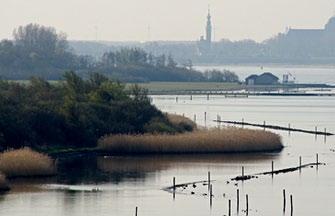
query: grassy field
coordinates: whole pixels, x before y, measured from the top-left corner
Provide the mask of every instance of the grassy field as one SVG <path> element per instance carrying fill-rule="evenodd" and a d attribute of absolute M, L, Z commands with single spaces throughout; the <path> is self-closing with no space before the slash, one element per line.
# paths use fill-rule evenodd
<path fill-rule="evenodd" d="M 218 92 L 222 91 L 225 92 L 242 90 L 253 91 L 276 91 L 280 89 L 291 89 L 296 87 L 294 85 L 290 86 L 274 85 L 260 85 L 246 86 L 245 84 L 235 83 L 228 83 L 206 82 L 151 82 L 149 83 L 139 83 L 140 86 L 145 88 L 149 90 L 149 94 L 163 94 L 161 95 L 168 94 L 205 94 L 211 92 Z M 131 84 L 127 84 L 128 88 Z"/>
<path fill-rule="evenodd" d="M 215 91 L 222 90 L 237 90 L 242 88 L 241 84 L 235 83 L 228 83 L 196 82 L 151 82 L 149 83 L 139 83 L 140 86 L 145 88 L 149 90 L 150 93 L 155 92 L 173 92 L 194 91 L 207 91 L 211 90 Z M 131 84 L 127 84 L 128 86 Z"/>
<path fill-rule="evenodd" d="M 255 152 L 264 152 L 281 150 L 283 147 L 280 136 L 273 133 L 261 130 L 256 130 L 232 128 L 226 128 L 224 129 L 200 130 L 188 133 L 171 135 L 167 134 L 156 134 L 134 135 L 114 135 L 108 136 L 100 140 L 98 145 L 101 149 L 109 152 L 113 154 L 127 154 L 131 155 L 142 154 L 175 154 L 218 153 L 232 153 Z"/>
<path fill-rule="evenodd" d="M 30 82 L 30 80 L 9 80 L 9 82 L 15 82 L 13 83 L 17 82 L 15 83 L 25 84 L 29 84 Z M 58 84 L 63 82 L 64 81 L 56 80 L 46 80 L 51 84 Z"/>

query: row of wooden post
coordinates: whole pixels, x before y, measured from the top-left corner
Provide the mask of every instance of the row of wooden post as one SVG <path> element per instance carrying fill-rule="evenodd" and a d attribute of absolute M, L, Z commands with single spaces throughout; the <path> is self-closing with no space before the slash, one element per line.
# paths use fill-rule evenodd
<path fill-rule="evenodd" d="M 220 127 L 221 123 L 221 116 L 217 114 L 217 118 L 216 120 L 218 124 L 218 127 Z M 327 128 L 324 128 L 324 133 L 325 141 L 326 143 L 327 132 Z M 204 119 L 206 125 L 207 122 L 207 112 L 204 112 Z M 318 132 L 318 128 L 319 127 L 315 126 L 315 137 L 317 137 L 319 130 Z M 288 133 L 291 134 L 291 125 L 289 122 L 288 127 Z M 263 128 L 265 131 L 267 124 L 266 126 L 266 121 L 263 121 Z M 193 118 L 194 122 L 198 121 L 197 120 L 197 116 L 195 113 Z M 244 128 L 244 118 L 242 118 L 242 128 Z M 176 101 L 178 101 L 178 97 L 177 96 Z M 184 112 L 182 115 L 185 116 Z"/>
<path fill-rule="evenodd" d="M 209 196 L 210 206 L 212 206 L 213 192 L 213 186 L 211 182 L 211 174 L 212 173 L 208 172 L 207 180 L 208 184 L 208 188 Z M 240 206 L 240 192 L 238 188 L 237 191 L 237 197 L 236 202 L 237 208 L 237 212 L 239 212 Z M 286 209 L 286 191 L 284 188 L 283 193 L 283 210 L 285 213 Z M 175 198 L 176 184 L 176 179 L 177 178 L 173 177 L 173 198 Z M 247 193 L 246 195 L 246 213 L 248 216 L 249 206 L 249 198 Z M 293 215 L 293 197 L 291 194 L 290 197 L 291 215 Z M 228 207 L 228 215 L 231 216 L 231 200 L 229 200 Z M 274 172 L 274 161 L 272 161 L 271 164 L 271 172 L 273 178 Z M 302 165 L 302 158 L 300 155 L 299 160 L 299 168 L 301 171 Z M 319 163 L 319 156 L 320 155 L 316 154 L 316 163 L 317 167 Z M 243 165 L 242 167 L 242 178 L 243 180 L 245 173 L 245 169 Z M 135 216 L 137 216 L 137 213 L 138 209 L 136 206 L 136 212 Z"/>
<path fill-rule="evenodd" d="M 211 183 L 211 175 L 209 171 L 208 173 L 208 188 L 209 192 L 210 206 L 212 206 L 213 191 L 213 187 Z M 246 211 L 248 215 L 249 207 L 249 203 L 248 194 L 246 194 Z M 237 212 L 239 212 L 239 189 L 237 189 Z M 228 209 L 228 215 L 231 216 L 231 200 L 229 200 Z"/>
<path fill-rule="evenodd" d="M 218 127 L 222 126 L 221 125 L 221 120 L 222 120 L 220 115 L 217 115 L 217 119 L 216 120 L 218 124 Z M 207 112 L 204 112 L 204 119 L 206 125 L 207 123 Z M 317 138 L 318 129 L 317 125 L 316 127 L 315 125 L 315 135 Z M 291 132 L 291 125 L 289 122 L 288 126 L 289 130 L 288 131 L 290 135 Z M 193 118 L 194 122 L 198 121 L 197 120 L 197 116 L 195 113 Z M 263 121 L 263 128 L 265 131 L 266 127 L 266 121 Z M 325 141 L 326 139 L 327 128 L 324 128 L 325 137 Z M 242 128 L 244 128 L 244 118 L 242 118 Z M 182 115 L 185 116 L 184 112 Z"/>
<path fill-rule="evenodd" d="M 289 122 L 288 127 L 288 131 L 290 135 L 291 132 L 291 125 Z M 315 127 L 315 135 L 317 136 L 318 131 L 318 127 L 316 125 Z M 263 127 L 265 131 L 266 128 L 266 121 L 263 121 Z M 325 137 L 328 135 L 326 135 L 327 133 L 327 128 L 324 128 L 324 131 Z M 244 118 L 242 118 L 242 127 L 244 127 Z"/>
<path fill-rule="evenodd" d="M 283 212 L 286 212 L 286 191 L 284 188 L 283 193 Z M 249 212 L 249 197 L 247 193 L 246 196 L 246 207 L 245 211 L 247 216 Z M 293 197 L 294 196 L 290 195 L 290 204 L 291 216 L 293 215 Z M 209 193 L 210 201 L 210 206 L 212 206 L 212 199 L 213 195 L 212 190 L 212 185 L 210 185 Z M 231 205 L 231 201 L 229 198 L 228 205 L 228 215 L 231 216 L 232 210 Z M 239 198 L 240 194 L 239 193 L 239 189 L 237 189 L 237 213 L 239 213 Z M 138 216 L 138 207 L 136 207 L 135 210 L 135 216 Z"/>
<path fill-rule="evenodd" d="M 240 201 L 240 193 L 238 188 L 237 191 L 237 197 L 236 201 L 237 209 L 237 213 L 239 213 L 240 207 L 239 208 L 240 203 L 239 205 Z M 246 195 L 246 208 L 245 210 L 247 215 L 248 215 L 249 209 L 249 197 L 247 193 Z M 231 201 L 229 198 L 228 203 L 228 215 L 231 216 L 232 210 L 231 205 Z"/>
<path fill-rule="evenodd" d="M 178 95 L 175 99 L 176 103 L 178 103 L 179 99 Z M 210 98 L 210 96 L 208 93 L 207 95 L 207 100 L 211 99 Z M 192 102 L 193 98 L 193 95 L 190 95 L 190 99 Z"/>
<path fill-rule="evenodd" d="M 271 164 L 271 174 L 273 178 L 274 175 L 274 161 L 272 161 Z M 302 158 L 303 157 L 299 156 L 299 170 L 301 170 L 302 166 Z M 316 154 L 316 166 L 318 169 L 319 161 L 319 154 Z M 245 172 L 245 168 L 243 165 L 242 167 L 242 179 L 244 179 Z"/>

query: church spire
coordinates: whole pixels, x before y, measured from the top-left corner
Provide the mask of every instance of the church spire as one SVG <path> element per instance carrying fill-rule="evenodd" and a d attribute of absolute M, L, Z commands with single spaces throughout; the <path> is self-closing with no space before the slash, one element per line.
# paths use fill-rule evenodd
<path fill-rule="evenodd" d="M 212 41 L 212 24 L 211 19 L 210 6 L 208 6 L 208 14 L 207 19 L 206 34 L 206 41 L 210 44 Z"/>

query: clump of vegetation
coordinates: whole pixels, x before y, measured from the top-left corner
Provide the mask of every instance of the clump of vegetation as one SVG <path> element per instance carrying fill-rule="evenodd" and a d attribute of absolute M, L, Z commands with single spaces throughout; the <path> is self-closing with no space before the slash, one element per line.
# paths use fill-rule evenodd
<path fill-rule="evenodd" d="M 234 72 L 227 70 L 220 71 L 220 70 L 215 69 L 213 70 L 207 70 L 204 74 L 205 77 L 208 82 L 216 82 L 233 83 L 237 83 L 239 82 L 239 78 Z"/>
<path fill-rule="evenodd" d="M 135 85 L 128 89 L 122 84 L 97 73 L 91 74 L 88 79 L 82 79 L 72 71 L 64 74 L 64 81 L 53 85 L 43 79 L 32 78 L 29 83 L 23 83 L 0 81 L 0 143 L 4 150 L 11 148 L 19 148 L 27 146 L 37 149 L 67 148 L 86 147 L 95 147 L 98 139 L 107 134 L 133 134 L 161 132 L 170 133 L 189 131 L 194 127 L 190 122 L 185 120 L 177 122 L 176 117 L 170 119 L 155 107 L 151 103 L 146 90 Z"/>
<path fill-rule="evenodd" d="M 1 172 L 0 174 L 0 191 L 5 191 L 9 190 L 9 188 L 5 175 L 4 176 Z"/>
<path fill-rule="evenodd" d="M 145 125 L 145 131 L 148 133 L 156 134 L 157 133 L 163 133 L 172 134 L 179 133 L 188 132 L 192 131 L 196 129 L 196 125 L 194 122 L 187 118 L 179 115 L 170 114 L 166 114 L 161 118 L 153 118 L 149 123 Z"/>
<path fill-rule="evenodd" d="M 194 131 L 197 127 L 197 126 L 195 122 L 188 118 L 184 116 L 173 114 L 166 114 L 168 120 L 178 131 L 179 132 L 184 132 L 189 131 L 187 132 Z"/>
<path fill-rule="evenodd" d="M 99 142 L 99 147 L 104 150 L 117 154 L 171 154 L 200 153 L 223 153 L 246 152 L 274 151 L 283 149 L 283 147 L 280 136 L 276 134 L 266 131 L 245 129 L 229 128 L 224 129 L 200 130 L 188 133 L 177 134 L 173 135 L 169 134 L 155 134 L 133 135 L 113 135 L 102 138 Z"/>
<path fill-rule="evenodd" d="M 145 125 L 153 119 L 160 121 L 166 122 L 165 116 L 155 107 L 151 103 L 145 90 L 136 86 L 132 87 L 129 91 L 125 89 L 124 85 L 99 74 L 91 74 L 89 78 L 84 80 L 78 76 L 73 72 L 67 72 L 64 76 L 64 82 L 58 83 L 53 85 L 42 79 L 36 78 L 31 79 L 29 83 L 19 83 L 3 81 L 0 82 L 0 143 L 4 150 L 10 148 L 20 148 L 26 146 L 36 148 L 57 146 L 61 143 L 65 147 L 89 147 L 96 146 L 96 141 L 102 136 L 113 133 L 146 133 Z"/>
<path fill-rule="evenodd" d="M 8 177 L 23 177 L 44 176 L 49 176 L 55 174 L 55 169 L 53 160 L 49 156 L 34 151 L 28 148 L 22 148 L 22 149 L 7 151 L 0 154 L 0 171 Z"/>

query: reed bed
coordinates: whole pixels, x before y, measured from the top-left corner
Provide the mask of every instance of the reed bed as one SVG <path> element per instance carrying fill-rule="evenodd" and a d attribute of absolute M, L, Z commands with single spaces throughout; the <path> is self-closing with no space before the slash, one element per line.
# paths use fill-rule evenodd
<path fill-rule="evenodd" d="M 0 191 L 5 191 L 9 190 L 9 185 L 8 187 L 7 181 L 5 175 L 4 176 L 1 172 L 0 174 Z"/>
<path fill-rule="evenodd" d="M 103 150 L 116 154 L 178 154 L 201 153 L 233 153 L 256 152 L 278 151 L 282 149 L 283 147 L 280 136 L 271 132 L 259 130 L 242 129 L 234 128 L 226 128 L 224 129 L 200 130 L 188 133 L 178 134 L 173 135 L 163 134 L 126 135 L 113 135 L 102 138 L 99 142 L 99 147 Z"/>
<path fill-rule="evenodd" d="M 8 177 L 24 177 L 45 176 L 49 176 L 55 174 L 55 169 L 53 161 L 49 156 L 34 151 L 29 148 L 24 148 L 17 150 L 13 150 L 7 151 L 1 154 L 0 155 L 0 171 Z"/>

